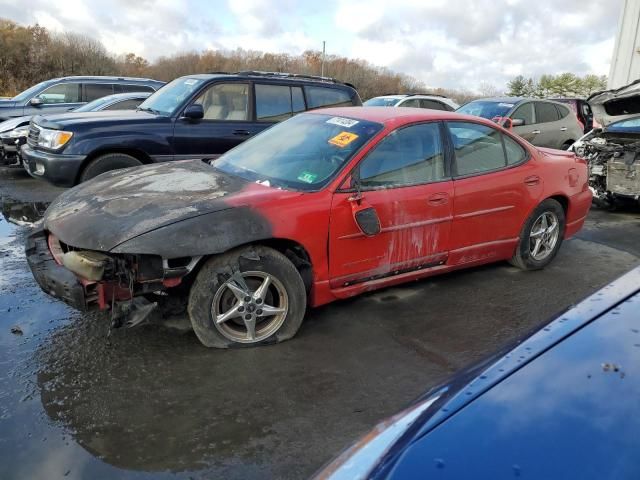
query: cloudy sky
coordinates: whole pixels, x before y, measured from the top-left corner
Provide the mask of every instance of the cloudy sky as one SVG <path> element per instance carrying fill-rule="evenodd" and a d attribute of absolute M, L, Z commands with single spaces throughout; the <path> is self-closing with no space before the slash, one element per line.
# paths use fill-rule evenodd
<path fill-rule="evenodd" d="M 188 50 L 240 48 L 297 54 L 307 49 L 321 49 L 322 41 L 327 40 L 327 53 L 359 58 L 413 76 L 430 86 L 477 90 L 481 82 L 503 88 L 506 81 L 516 75 L 535 76 L 546 73 L 607 74 L 609 66 L 622 0 L 331 0 L 313 1 L 273 0 L 0 0 L 0 16 L 25 24 L 39 23 L 48 28 L 60 31 L 69 30 L 98 37 L 113 53 L 133 52 L 152 60 L 160 56 Z"/>

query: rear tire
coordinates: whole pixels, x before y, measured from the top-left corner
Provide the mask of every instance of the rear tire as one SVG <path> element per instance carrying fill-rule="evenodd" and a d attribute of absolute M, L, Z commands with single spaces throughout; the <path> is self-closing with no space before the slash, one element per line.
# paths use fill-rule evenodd
<path fill-rule="evenodd" d="M 289 259 L 278 251 L 263 246 L 250 246 L 210 258 L 199 272 L 191 288 L 188 303 L 188 311 L 192 326 L 199 340 L 207 347 L 224 348 L 260 345 L 278 343 L 292 338 L 300 328 L 306 309 L 307 296 L 304 283 L 297 269 Z"/>
<path fill-rule="evenodd" d="M 112 153 L 99 156 L 89 162 L 80 175 L 79 184 L 106 172 L 118 169 L 133 167 L 142 165 L 144 164 L 133 156 L 121 153 Z"/>
<path fill-rule="evenodd" d="M 514 266 L 524 270 L 534 270 L 541 269 L 548 265 L 556 255 L 562 243 L 565 229 L 565 213 L 561 204 L 554 199 L 547 199 L 542 202 L 533 212 L 524 224 L 515 253 L 510 262 Z"/>

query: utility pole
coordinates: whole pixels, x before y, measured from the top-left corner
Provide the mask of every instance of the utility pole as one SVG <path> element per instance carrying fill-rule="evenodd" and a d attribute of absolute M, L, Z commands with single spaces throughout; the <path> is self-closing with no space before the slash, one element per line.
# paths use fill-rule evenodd
<path fill-rule="evenodd" d="M 321 68 L 321 76 L 324 76 L 325 59 L 326 47 L 326 41 L 323 41 L 322 59 Z"/>

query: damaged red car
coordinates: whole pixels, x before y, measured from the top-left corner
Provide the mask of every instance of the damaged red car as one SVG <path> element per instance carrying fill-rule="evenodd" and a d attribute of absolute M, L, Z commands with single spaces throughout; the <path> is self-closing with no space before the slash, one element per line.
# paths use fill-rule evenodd
<path fill-rule="evenodd" d="M 523 269 L 541 269 L 554 258 L 563 241 L 581 229 L 591 203 L 586 162 L 573 153 L 534 147 L 488 120 L 449 112 L 410 109 L 340 108 L 303 113 L 275 126 L 214 160 L 173 162 L 105 173 L 62 194 L 47 210 L 42 227 L 29 237 L 26 252 L 33 274 L 44 291 L 81 310 L 109 309 L 116 324 L 138 324 L 166 297 L 184 298 L 195 334 L 205 346 L 223 348 L 240 345 L 274 343 L 291 338 L 301 325 L 306 309 L 387 286 L 481 264 L 506 260 Z"/>

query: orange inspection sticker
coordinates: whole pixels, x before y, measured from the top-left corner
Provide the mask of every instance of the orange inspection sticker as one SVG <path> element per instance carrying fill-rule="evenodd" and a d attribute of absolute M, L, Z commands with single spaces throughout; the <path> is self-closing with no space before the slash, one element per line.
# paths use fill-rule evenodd
<path fill-rule="evenodd" d="M 358 138 L 358 135 L 348 132 L 343 131 L 334 137 L 329 140 L 328 143 L 335 145 L 341 148 L 345 147 Z"/>

